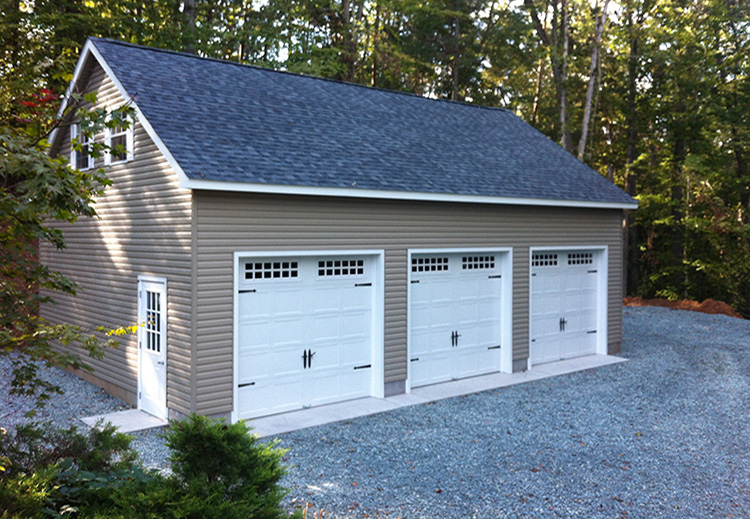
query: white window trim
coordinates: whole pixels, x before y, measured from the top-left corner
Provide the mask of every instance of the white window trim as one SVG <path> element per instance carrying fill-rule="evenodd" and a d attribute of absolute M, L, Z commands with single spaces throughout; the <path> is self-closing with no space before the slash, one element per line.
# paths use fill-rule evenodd
<path fill-rule="evenodd" d="M 79 123 L 73 123 L 70 127 L 70 163 L 73 168 L 78 169 L 77 164 L 78 152 L 73 147 L 73 140 L 77 138 L 80 135 L 79 130 L 80 126 Z M 95 168 L 95 160 L 89 152 L 88 157 L 87 167 L 80 169 L 80 172 Z M 78 144 L 91 146 L 95 140 L 90 137 L 84 141 L 80 141 Z"/>
<path fill-rule="evenodd" d="M 105 130 L 105 144 L 107 148 L 104 155 L 104 161 L 105 165 L 112 165 L 126 163 L 132 161 L 134 158 L 134 121 L 128 116 L 129 126 L 124 132 L 113 135 L 112 133 L 112 129 L 108 127 Z M 124 134 L 126 138 L 126 158 L 123 160 L 119 160 L 113 161 L 110 149 L 113 136 L 119 136 Z"/>

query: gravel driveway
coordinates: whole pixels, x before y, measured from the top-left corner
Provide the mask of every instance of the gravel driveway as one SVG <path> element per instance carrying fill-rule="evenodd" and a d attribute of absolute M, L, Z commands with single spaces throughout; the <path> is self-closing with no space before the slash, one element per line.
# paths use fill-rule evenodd
<path fill-rule="evenodd" d="M 625 308 L 623 356 L 630 362 L 370 416 L 281 435 L 280 445 L 290 450 L 284 458 L 290 469 L 284 483 L 291 491 L 287 499 L 291 508 L 307 502 L 325 518 L 395 517 L 420 518 L 584 517 L 589 518 L 683 518 L 750 517 L 750 321 L 653 307 Z M 68 394 L 44 413 L 49 417 L 80 416 L 113 410 L 122 403 L 62 372 L 49 375 L 64 381 Z M 149 466 L 163 466 L 166 452 L 155 431 L 136 434 L 135 444 Z M 7 397 L 3 386 L 0 425 L 15 423 L 25 404 Z"/>
<path fill-rule="evenodd" d="M 290 449 L 285 459 L 292 466 L 285 483 L 293 489 L 289 497 L 326 510 L 324 517 L 484 518 L 515 517 L 697 518 L 750 517 L 750 321 L 658 308 L 625 308 L 623 353 L 630 362 L 396 411 L 283 435 L 281 445 Z"/>

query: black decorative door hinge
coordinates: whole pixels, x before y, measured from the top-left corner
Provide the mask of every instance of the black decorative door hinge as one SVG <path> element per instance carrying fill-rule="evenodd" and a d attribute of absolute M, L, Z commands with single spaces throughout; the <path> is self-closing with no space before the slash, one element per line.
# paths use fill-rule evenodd
<path fill-rule="evenodd" d="M 559 325 L 561 333 L 563 331 L 565 331 L 565 329 L 567 322 L 564 318 L 560 318 Z"/>

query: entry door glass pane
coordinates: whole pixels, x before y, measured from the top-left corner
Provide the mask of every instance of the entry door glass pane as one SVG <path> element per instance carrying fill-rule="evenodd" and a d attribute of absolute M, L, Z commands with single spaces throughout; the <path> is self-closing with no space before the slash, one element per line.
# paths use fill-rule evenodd
<path fill-rule="evenodd" d="M 146 343 L 146 349 L 155 353 L 159 353 L 161 349 L 161 308 L 160 293 L 156 292 L 146 291 L 146 321 L 145 325 Z"/>

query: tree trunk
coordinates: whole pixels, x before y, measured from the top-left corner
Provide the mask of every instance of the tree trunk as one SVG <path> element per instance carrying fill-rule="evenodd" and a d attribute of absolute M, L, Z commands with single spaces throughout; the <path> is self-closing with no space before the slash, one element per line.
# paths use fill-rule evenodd
<path fill-rule="evenodd" d="M 684 283 L 684 238 L 685 234 L 683 206 L 684 202 L 684 190 L 682 185 L 684 164 L 686 153 L 684 126 L 682 122 L 678 122 L 675 134 L 674 151 L 674 163 L 671 193 L 672 209 L 671 215 L 673 220 L 672 235 L 672 244 L 673 266 L 677 268 L 673 281 L 676 287 L 682 286 L 683 297 L 687 297 L 686 291 L 687 287 Z M 679 109 L 675 110 L 680 113 Z"/>
<path fill-rule="evenodd" d="M 532 115 L 531 120 L 531 125 L 536 126 L 543 82 L 543 61 L 541 58 L 538 63 L 535 94 L 533 105 Z"/>
<path fill-rule="evenodd" d="M 195 54 L 196 50 L 195 44 L 196 38 L 195 32 L 196 18 L 196 0 L 184 0 L 184 9 L 183 13 L 186 30 L 184 36 L 185 48 L 185 52 Z"/>
<path fill-rule="evenodd" d="M 376 2 L 375 11 L 375 17 L 373 35 L 372 67 L 371 76 L 371 87 L 377 87 L 378 64 L 379 46 L 380 18 L 380 4 Z"/>
<path fill-rule="evenodd" d="M 343 46 L 342 59 L 345 67 L 345 71 L 343 79 L 352 83 L 355 78 L 355 61 L 354 40 L 352 32 L 351 15 L 351 5 L 350 0 L 342 0 L 342 16 Z"/>
<path fill-rule="evenodd" d="M 627 23 L 630 45 L 628 64 L 628 108 L 626 116 L 627 135 L 626 156 L 626 177 L 625 190 L 630 196 L 635 197 L 637 193 L 637 175 L 633 165 L 637 159 L 638 155 L 637 147 L 638 139 L 637 112 L 637 84 L 639 71 L 638 66 L 639 39 L 633 21 L 633 13 L 628 1 Z M 639 241 L 640 230 L 636 222 L 635 212 L 631 211 L 627 217 L 626 232 L 628 245 L 627 252 L 627 284 L 625 293 L 629 295 L 634 294 L 640 282 L 640 264 Z"/>
<path fill-rule="evenodd" d="M 567 73 L 568 69 L 567 60 L 569 52 L 569 34 L 568 11 L 567 0 L 562 0 L 561 4 L 562 12 L 562 55 L 559 94 L 560 102 L 561 140 L 562 147 L 567 151 L 572 153 L 573 149 L 572 136 L 570 126 L 570 116 L 567 95 Z"/>
<path fill-rule="evenodd" d="M 595 28 L 589 72 L 589 77 L 580 138 L 578 146 L 578 158 L 583 161 L 588 136 L 594 90 L 596 79 L 596 71 L 598 68 L 600 48 L 602 35 L 605 27 L 609 0 L 605 0 L 601 15 L 596 18 Z"/>
<path fill-rule="evenodd" d="M 451 64 L 451 78 L 452 82 L 451 87 L 451 100 L 459 100 L 459 96 L 458 92 L 459 86 L 460 56 L 460 18 L 456 17 L 454 21 L 453 50 Z M 457 12 L 459 8 L 458 2 L 454 2 L 454 7 Z"/>
<path fill-rule="evenodd" d="M 560 127 L 561 145 L 569 152 L 573 152 L 572 138 L 569 125 L 569 112 L 567 96 L 567 76 L 568 33 L 567 0 L 562 0 L 562 18 L 561 29 L 563 42 L 561 52 L 557 29 L 557 0 L 554 0 L 554 9 L 552 21 L 552 39 L 541 22 L 533 0 L 524 0 L 524 4 L 528 9 L 538 36 L 542 43 L 549 51 L 550 59 L 560 118 Z"/>

